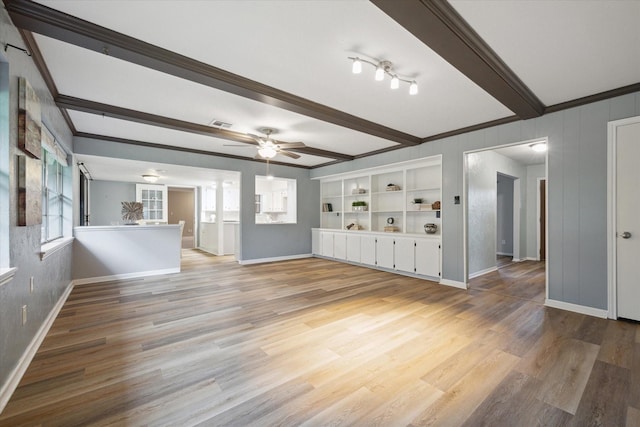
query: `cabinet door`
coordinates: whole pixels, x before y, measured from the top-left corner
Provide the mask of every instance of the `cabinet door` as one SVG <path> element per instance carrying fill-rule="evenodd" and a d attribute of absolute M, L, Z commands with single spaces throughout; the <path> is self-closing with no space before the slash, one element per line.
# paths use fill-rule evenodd
<path fill-rule="evenodd" d="M 344 260 L 346 260 L 347 252 L 347 238 L 346 234 L 342 233 L 334 233 L 334 258 Z"/>
<path fill-rule="evenodd" d="M 368 265 L 375 266 L 376 262 L 376 236 L 364 235 L 360 237 L 360 262 Z"/>
<path fill-rule="evenodd" d="M 416 239 L 415 256 L 415 265 L 417 274 L 425 275 L 435 277 L 439 277 L 440 273 L 440 243 L 438 240 L 420 239 Z"/>
<path fill-rule="evenodd" d="M 320 232 L 321 240 L 321 254 L 326 257 L 334 257 L 333 247 L 333 243 L 334 233 L 328 232 Z"/>
<path fill-rule="evenodd" d="M 346 234 L 347 239 L 346 243 L 347 249 L 346 259 L 351 262 L 355 262 L 360 263 L 361 261 L 361 237 L 358 235 Z"/>
<path fill-rule="evenodd" d="M 396 238 L 395 240 L 394 257 L 395 269 L 406 272 L 415 273 L 415 266 L 414 262 L 415 258 L 415 239 L 411 238 Z"/>
<path fill-rule="evenodd" d="M 378 236 L 376 246 L 376 256 L 377 266 L 383 268 L 394 269 L 394 237 L 388 236 Z"/>

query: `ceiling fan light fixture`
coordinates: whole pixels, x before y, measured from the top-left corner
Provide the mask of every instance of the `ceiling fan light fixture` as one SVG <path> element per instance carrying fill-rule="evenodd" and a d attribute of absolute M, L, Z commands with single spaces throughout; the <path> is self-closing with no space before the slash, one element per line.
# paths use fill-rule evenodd
<path fill-rule="evenodd" d="M 538 152 L 545 152 L 547 149 L 547 144 L 544 142 L 538 142 L 530 145 L 530 147 L 533 151 Z"/>
<path fill-rule="evenodd" d="M 143 174 L 142 177 L 146 182 L 153 183 L 157 182 L 157 181 L 159 178 L 159 176 L 150 174 Z"/>
<path fill-rule="evenodd" d="M 277 153 L 277 152 L 273 146 L 270 145 L 266 145 L 258 149 L 258 154 L 262 157 L 266 159 L 271 159 L 275 157 Z"/>

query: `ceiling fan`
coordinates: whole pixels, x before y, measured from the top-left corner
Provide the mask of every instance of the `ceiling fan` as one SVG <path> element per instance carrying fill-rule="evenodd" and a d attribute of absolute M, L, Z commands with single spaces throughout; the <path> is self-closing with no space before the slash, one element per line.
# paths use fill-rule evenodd
<path fill-rule="evenodd" d="M 277 132 L 271 128 L 264 128 L 259 131 L 267 136 L 263 137 L 252 134 L 246 134 L 251 138 L 256 140 L 258 152 L 254 158 L 270 160 L 279 154 L 295 159 L 301 156 L 297 154 L 286 150 L 288 149 L 295 148 L 302 148 L 307 146 L 301 142 L 282 142 L 271 138 L 271 134 Z M 229 146 L 238 146 L 236 145 L 226 145 Z"/>

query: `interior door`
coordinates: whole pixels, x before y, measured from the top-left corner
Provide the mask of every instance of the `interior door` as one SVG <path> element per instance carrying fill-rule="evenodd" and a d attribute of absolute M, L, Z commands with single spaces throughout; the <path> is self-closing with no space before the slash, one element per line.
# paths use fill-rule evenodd
<path fill-rule="evenodd" d="M 640 283 L 638 279 L 637 264 L 640 259 L 640 191 L 638 185 L 640 181 L 640 169 L 637 162 L 640 158 L 640 122 L 617 127 L 616 154 L 616 265 L 617 289 L 617 312 L 619 317 L 640 321 Z"/>

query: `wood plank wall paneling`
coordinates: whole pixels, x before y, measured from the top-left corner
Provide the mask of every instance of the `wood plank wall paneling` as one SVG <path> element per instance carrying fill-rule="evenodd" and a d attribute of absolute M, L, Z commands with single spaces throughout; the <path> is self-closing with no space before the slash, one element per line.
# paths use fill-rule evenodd
<path fill-rule="evenodd" d="M 468 291 L 361 267 L 316 258 L 241 267 L 229 257 L 216 257 L 193 250 L 184 250 L 182 273 L 75 287 L 1 417 L 0 426 L 37 425 L 65 426 L 86 425 L 216 426 L 345 425 L 456 425 L 477 426 L 550 425 L 636 425 L 640 417 L 640 327 L 633 323 L 606 320 L 544 307 L 544 265 L 536 262 L 506 263 L 497 271 L 474 279 Z"/>

